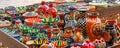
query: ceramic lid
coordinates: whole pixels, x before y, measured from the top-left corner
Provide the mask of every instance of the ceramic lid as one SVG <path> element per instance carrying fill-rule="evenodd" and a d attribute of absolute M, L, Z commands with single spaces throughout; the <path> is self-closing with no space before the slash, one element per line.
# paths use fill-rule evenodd
<path fill-rule="evenodd" d="M 73 27 L 71 26 L 65 26 L 66 29 L 73 29 Z"/>
<path fill-rule="evenodd" d="M 90 16 L 98 16 L 99 14 L 99 13 L 95 11 L 90 11 L 92 12 L 88 12 L 87 15 Z"/>
<path fill-rule="evenodd" d="M 116 20 L 107 20 L 107 23 L 113 23 L 113 24 L 117 22 Z"/>
<path fill-rule="evenodd" d="M 53 31 L 51 29 L 47 29 L 46 31 L 47 33 L 51 33 Z"/>
<path fill-rule="evenodd" d="M 45 25 L 47 26 L 43 26 L 41 27 L 46 29 L 51 27 L 49 26 Z"/>
<path fill-rule="evenodd" d="M 79 28 L 74 28 L 74 31 L 81 31 L 81 29 Z"/>
<path fill-rule="evenodd" d="M 52 31 L 60 31 L 60 28 L 53 28 Z"/>

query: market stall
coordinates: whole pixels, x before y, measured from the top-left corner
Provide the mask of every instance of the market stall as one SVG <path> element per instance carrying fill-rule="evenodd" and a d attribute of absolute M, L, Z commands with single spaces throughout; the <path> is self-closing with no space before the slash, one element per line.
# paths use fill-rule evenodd
<path fill-rule="evenodd" d="M 75 2 L 71 0 L 72 1 L 59 3 L 57 2 L 46 2 L 42 1 L 38 6 L 38 4 L 34 5 L 19 7 L 14 7 L 10 6 L 5 8 L 5 13 L 4 10 L 1 10 L 0 12 L 1 16 L 0 27 L 0 42 L 1 42 L 9 48 L 108 48 L 106 47 L 115 48 L 120 47 L 120 26 L 120 21 L 119 17 L 120 9 L 120 5 L 116 4 L 114 6 L 110 6 L 107 2 L 104 4 L 103 3 L 99 4 L 99 3 L 97 4 L 81 2 L 82 1 L 78 2 L 75 1 Z M 4 15 L 5 14 L 7 15 Z"/>

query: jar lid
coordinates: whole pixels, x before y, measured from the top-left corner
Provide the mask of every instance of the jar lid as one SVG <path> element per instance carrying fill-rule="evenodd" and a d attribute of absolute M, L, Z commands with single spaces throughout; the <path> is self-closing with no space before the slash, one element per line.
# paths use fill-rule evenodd
<path fill-rule="evenodd" d="M 51 3 L 50 2 L 49 7 L 53 7 L 53 4 Z"/>
<path fill-rule="evenodd" d="M 45 1 L 42 1 L 41 4 L 44 5 L 45 3 Z"/>
<path fill-rule="evenodd" d="M 75 6 L 71 6 L 70 5 L 69 10 L 76 10 L 76 7 Z"/>
<path fill-rule="evenodd" d="M 73 27 L 71 26 L 65 26 L 66 29 L 73 29 Z"/>
<path fill-rule="evenodd" d="M 113 24 L 117 22 L 116 20 L 107 20 L 107 23 L 113 23 Z"/>
<path fill-rule="evenodd" d="M 60 28 L 53 28 L 52 31 L 60 31 Z"/>
<path fill-rule="evenodd" d="M 92 12 L 88 12 L 87 15 L 90 16 L 96 16 L 97 15 L 98 17 L 99 13 L 95 11 L 90 11 Z"/>
<path fill-rule="evenodd" d="M 46 25 L 41 27 L 44 28 L 46 29 L 51 27 Z"/>
<path fill-rule="evenodd" d="M 79 28 L 74 28 L 74 31 L 81 31 L 81 29 Z"/>
<path fill-rule="evenodd" d="M 79 45 L 76 43 L 74 43 L 74 47 L 77 47 Z"/>
<path fill-rule="evenodd" d="M 89 10 L 86 8 L 81 8 L 77 10 L 80 12 L 87 12 Z"/>
<path fill-rule="evenodd" d="M 47 29 L 46 32 L 49 33 L 53 31 L 51 29 Z"/>

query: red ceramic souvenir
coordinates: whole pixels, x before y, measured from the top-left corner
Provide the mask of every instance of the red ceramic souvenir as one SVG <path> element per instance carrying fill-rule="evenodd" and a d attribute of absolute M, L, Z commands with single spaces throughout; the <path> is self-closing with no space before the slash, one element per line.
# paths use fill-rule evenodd
<path fill-rule="evenodd" d="M 52 30 L 51 29 L 47 29 L 46 31 L 48 39 L 49 38 L 51 38 L 52 32 Z"/>
<path fill-rule="evenodd" d="M 57 14 L 57 9 L 53 6 L 52 2 L 50 5 L 49 3 L 49 9 L 47 10 L 51 17 L 52 16 L 54 18 L 56 18 Z"/>
<path fill-rule="evenodd" d="M 15 14 L 11 14 L 11 17 L 14 18 L 15 18 Z"/>
<path fill-rule="evenodd" d="M 98 17 L 99 13 L 97 12 L 92 11 L 94 12 L 89 12 L 88 15 L 86 23 L 87 31 L 88 36 L 91 41 L 94 41 L 96 39 L 96 35 L 100 35 L 95 33 L 100 33 L 96 31 L 98 30 L 93 30 L 99 28 L 101 25 L 101 21 Z"/>
<path fill-rule="evenodd" d="M 88 39 L 87 38 L 86 42 L 83 43 L 81 47 L 82 48 L 95 48 L 95 45 Z"/>
<path fill-rule="evenodd" d="M 79 44 L 74 43 L 74 45 L 70 48 L 81 48 L 77 45 Z"/>
<path fill-rule="evenodd" d="M 46 25 L 45 26 L 41 26 L 43 27 L 41 28 L 48 29 L 51 27 Z"/>
<path fill-rule="evenodd" d="M 40 6 L 38 8 L 38 14 L 40 14 L 40 10 L 43 14 L 44 13 L 48 10 L 49 7 L 44 3 L 46 2 L 42 1 Z"/>
<path fill-rule="evenodd" d="M 40 20 L 40 18 L 28 18 L 30 19 L 25 19 L 25 24 L 27 25 L 31 25 L 29 26 L 33 25 L 33 23 L 41 21 Z"/>
<path fill-rule="evenodd" d="M 80 28 L 74 28 L 75 37 L 75 41 L 78 42 L 82 42 L 83 40 L 83 38 L 82 33 Z"/>

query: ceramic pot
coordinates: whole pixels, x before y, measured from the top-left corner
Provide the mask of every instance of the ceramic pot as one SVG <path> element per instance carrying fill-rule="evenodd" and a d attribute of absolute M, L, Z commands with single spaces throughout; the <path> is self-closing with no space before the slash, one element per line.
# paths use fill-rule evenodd
<path fill-rule="evenodd" d="M 99 35 L 95 33 L 98 33 L 97 31 L 99 30 L 96 30 L 97 29 L 101 26 L 101 20 L 98 18 L 99 13 L 98 12 L 94 12 L 94 11 L 93 12 L 88 12 L 87 14 L 88 14 L 88 16 L 87 19 L 86 19 L 87 21 L 86 21 L 86 26 L 87 28 L 86 29 L 87 29 L 87 35 L 88 35 L 88 37 L 91 41 L 94 41 L 96 39 L 96 35 Z M 101 32 L 99 31 L 99 32 Z M 95 29 L 95 30 L 94 29 Z"/>
<path fill-rule="evenodd" d="M 108 42 L 107 40 L 107 46 L 112 46 L 114 44 L 116 37 L 116 25 L 117 21 L 115 20 L 107 20 L 107 24 L 105 26 L 105 30 L 109 32 L 111 37 L 109 40 Z"/>
<path fill-rule="evenodd" d="M 83 37 L 82 32 L 80 28 L 74 28 L 74 29 L 75 41 L 78 42 L 83 42 Z"/>

